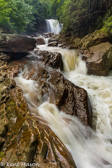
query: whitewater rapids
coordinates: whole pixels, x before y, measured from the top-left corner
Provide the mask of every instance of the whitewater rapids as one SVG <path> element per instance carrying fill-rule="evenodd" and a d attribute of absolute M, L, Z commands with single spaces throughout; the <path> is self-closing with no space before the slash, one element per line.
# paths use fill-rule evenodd
<path fill-rule="evenodd" d="M 26 65 L 25 69 L 19 75 L 19 76 L 15 78 L 17 84 L 23 91 L 25 97 L 32 112 L 36 115 L 38 110 L 40 115 L 46 120 L 50 127 L 65 145 L 71 153 L 76 164 L 78 168 L 112 168 L 112 76 L 105 77 L 93 76 L 88 76 L 86 66 L 84 62 L 81 58 L 81 55 L 78 57 L 77 51 L 52 47 L 40 46 L 40 49 L 48 50 L 54 52 L 60 52 L 63 57 L 64 68 L 64 72 L 65 77 L 73 83 L 83 88 L 87 91 L 92 105 L 93 115 L 93 122 L 94 132 L 92 129 L 81 124 L 81 122 L 75 117 L 68 115 L 61 111 L 59 111 L 55 105 L 48 102 L 42 102 L 42 98 L 39 95 L 38 83 L 37 83 L 31 79 L 28 80 L 27 73 L 28 75 L 28 69 Z M 37 99 L 42 104 L 38 107 Z"/>

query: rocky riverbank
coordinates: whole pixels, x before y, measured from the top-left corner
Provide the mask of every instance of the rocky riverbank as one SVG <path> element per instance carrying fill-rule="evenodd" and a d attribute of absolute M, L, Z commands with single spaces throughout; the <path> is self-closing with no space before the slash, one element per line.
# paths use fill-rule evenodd
<path fill-rule="evenodd" d="M 67 149 L 59 139 L 53 132 L 48 125 L 44 120 L 39 114 L 33 115 L 31 110 L 28 106 L 24 97 L 22 89 L 17 86 L 14 79 L 20 72 L 20 71 L 24 71 L 24 66 L 27 65 L 28 69 L 27 79 L 31 79 L 38 84 L 39 95 L 42 102 L 49 100 L 50 103 L 56 104 L 56 106 L 67 114 L 77 116 L 84 125 L 88 125 L 92 127 L 92 114 L 91 105 L 86 91 L 83 89 L 73 84 L 64 77 L 60 70 L 63 70 L 63 63 L 61 54 L 57 52 L 43 51 L 37 48 L 32 52 L 28 52 L 35 48 L 38 43 L 40 39 L 35 40 L 34 38 L 24 36 L 16 35 L 0 34 L 0 104 L 0 160 L 4 165 L 4 167 L 7 167 L 6 163 L 12 164 L 17 163 L 31 163 L 38 164 L 38 167 L 52 167 L 75 168 L 76 166 L 73 160 L 71 155 Z M 77 38 L 69 44 L 61 41 L 59 36 L 52 36 L 49 40 L 49 46 L 60 46 L 64 48 L 69 46 L 69 48 L 76 48 L 80 50 L 87 65 L 89 74 L 102 75 L 108 75 L 109 71 L 112 67 L 112 55 L 111 57 L 112 50 L 111 39 L 103 34 L 98 32 L 96 32 L 81 39 Z M 40 100 L 37 100 L 37 96 L 32 98 L 37 101 L 37 107 L 41 104 Z M 27 167 L 26 165 L 22 165 L 22 167 Z"/>
<path fill-rule="evenodd" d="M 45 99 L 47 93 L 47 98 L 49 97 L 51 103 L 55 103 L 58 107 L 60 109 L 64 111 L 68 114 L 75 115 L 79 117 L 85 125 L 92 124 L 92 116 L 89 100 L 87 94 L 85 90 L 74 85 L 71 82 L 67 81 L 59 70 L 59 69 L 63 69 L 62 59 L 60 54 L 45 52 L 47 53 L 38 53 L 40 59 L 37 59 L 37 57 L 33 57 L 33 59 L 31 54 L 27 57 L 29 50 L 33 50 L 35 47 L 35 40 L 31 38 L 27 37 L 12 35 L 14 36 L 1 34 L 0 41 L 1 46 L 0 51 L 0 162 L 2 162 L 3 166 L 7 168 L 7 164 L 12 164 L 13 168 L 15 163 L 31 163 L 38 164 L 38 167 L 61 167 L 74 168 L 76 167 L 71 155 L 64 145 L 49 127 L 45 121 L 38 115 L 35 117 L 30 110 L 23 96 L 23 92 L 16 84 L 14 79 L 20 71 L 24 69 L 24 65 L 31 64 L 31 60 L 38 61 L 38 70 L 32 65 L 30 68 L 28 76 L 36 81 L 39 85 L 40 95 Z M 27 166 L 22 164 L 22 167 L 27 167 Z M 49 80 L 49 83 L 45 82 Z"/>

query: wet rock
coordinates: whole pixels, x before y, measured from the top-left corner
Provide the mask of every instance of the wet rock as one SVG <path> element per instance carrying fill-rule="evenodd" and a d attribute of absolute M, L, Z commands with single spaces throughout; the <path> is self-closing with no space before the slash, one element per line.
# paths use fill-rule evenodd
<path fill-rule="evenodd" d="M 56 34 L 52 36 L 48 41 L 48 43 L 55 42 L 57 42 L 58 44 L 59 39 L 59 35 Z"/>
<path fill-rule="evenodd" d="M 36 81 L 39 85 L 40 86 L 39 90 L 41 90 L 41 94 L 43 101 L 46 101 L 46 94 L 48 99 L 49 96 L 49 101 L 52 103 L 56 104 L 59 109 L 63 111 L 67 114 L 74 115 L 78 117 L 82 122 L 83 124 L 92 126 L 92 116 L 91 107 L 87 93 L 84 89 L 80 88 L 73 84 L 71 82 L 64 78 L 63 74 L 60 72 L 51 68 L 49 68 L 42 66 L 39 62 L 36 70 L 37 74 L 34 76 L 35 71 L 33 68 L 33 64 L 29 76 L 29 78 L 31 78 Z"/>
<path fill-rule="evenodd" d="M 112 40 L 109 35 L 105 33 L 100 30 L 97 30 L 92 33 L 87 35 L 81 40 L 80 45 L 82 49 L 87 49 L 93 46 L 97 45 L 101 43 L 108 42 L 106 41 L 111 42 L 112 42 Z"/>
<path fill-rule="evenodd" d="M 27 36 L 18 35 L 14 34 L 4 34 L 0 33 L 0 52 L 13 53 L 27 53 L 29 51 L 33 50 L 35 48 L 36 44 L 36 40 Z"/>
<path fill-rule="evenodd" d="M 40 167 L 57 167 L 66 167 L 71 168 L 71 167 L 75 168 L 75 165 L 73 160 L 70 154 L 63 144 L 62 143 L 51 130 L 43 120 L 39 116 L 35 117 L 29 113 L 28 108 L 22 94 L 22 91 L 18 88 L 14 88 L 10 90 L 10 97 L 8 101 L 6 103 L 5 109 L 7 114 L 8 124 L 7 138 L 6 138 L 3 146 L 3 150 L 5 154 L 1 161 L 4 163 L 20 163 L 20 165 L 22 161 L 22 167 L 26 167 L 25 165 L 29 163 L 34 163 Z"/>
<path fill-rule="evenodd" d="M 13 77 L 15 73 L 19 73 L 18 69 L 22 67 L 22 63 L 17 62 L 13 62 L 8 65 L 4 65 L 4 67 L 0 67 L 0 72 L 2 79 L 0 83 L 0 162 L 4 163 L 4 168 L 7 167 L 7 164 L 9 165 L 8 167 L 17 167 L 15 163 L 19 164 L 19 167 L 25 168 L 29 166 L 29 164 L 33 165 L 34 164 L 33 168 L 37 167 L 48 168 L 62 168 L 60 167 L 74 168 L 76 167 L 71 155 L 64 145 L 52 131 L 44 120 L 37 114 L 37 117 L 33 116 L 29 110 L 29 109 L 23 96 L 23 93 L 21 89 L 17 87 L 13 79 Z M 24 66 L 24 61 L 23 64 Z"/>
<path fill-rule="evenodd" d="M 48 46 L 55 47 L 59 46 L 58 45 L 58 43 L 59 42 L 56 41 L 48 43 Z"/>
<path fill-rule="evenodd" d="M 42 36 L 46 38 L 50 38 L 55 34 L 53 33 L 43 33 Z"/>
<path fill-rule="evenodd" d="M 83 59 L 87 61 L 86 62 L 88 70 L 88 74 L 97 75 L 101 76 L 101 75 L 105 76 L 109 74 L 109 72 L 112 67 L 112 45 L 108 42 L 104 43 L 102 43 L 100 44 L 89 48 L 89 50 L 86 50 L 83 55 Z"/>
<path fill-rule="evenodd" d="M 37 41 L 37 45 L 44 45 L 45 43 L 45 41 L 43 37 L 38 37 L 36 41 Z"/>
<path fill-rule="evenodd" d="M 66 48 L 66 44 L 58 44 L 58 47 L 65 48 Z"/>
<path fill-rule="evenodd" d="M 35 55 L 34 57 L 34 55 L 32 56 L 31 54 L 29 55 L 32 60 L 36 60 L 44 62 L 44 64 L 50 66 L 50 67 L 63 70 L 63 65 L 62 58 L 61 54 L 56 52 L 52 52 L 40 50 L 36 50 L 34 51 Z"/>

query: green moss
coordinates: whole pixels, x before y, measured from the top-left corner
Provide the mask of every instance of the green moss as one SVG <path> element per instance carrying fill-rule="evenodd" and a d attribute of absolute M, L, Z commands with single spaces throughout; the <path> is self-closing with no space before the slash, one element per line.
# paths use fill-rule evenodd
<path fill-rule="evenodd" d="M 1 162 L 5 154 L 4 152 L 0 152 L 0 160 Z"/>

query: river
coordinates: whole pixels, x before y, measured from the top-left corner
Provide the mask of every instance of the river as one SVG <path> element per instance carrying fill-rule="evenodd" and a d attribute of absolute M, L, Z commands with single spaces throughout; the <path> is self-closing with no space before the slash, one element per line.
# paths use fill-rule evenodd
<path fill-rule="evenodd" d="M 68 149 L 72 155 L 75 162 L 78 168 L 112 168 L 112 76 L 103 77 L 99 76 L 87 75 L 87 69 L 85 63 L 80 56 L 76 50 L 63 49 L 58 47 L 47 47 L 47 45 L 43 45 L 41 46 L 37 46 L 40 50 L 44 50 L 61 53 L 63 59 L 64 69 L 63 73 L 65 77 L 73 83 L 85 89 L 89 96 L 92 105 L 93 115 L 93 130 L 89 127 L 82 125 L 78 118 L 66 114 L 62 111 L 59 111 L 57 107 L 53 104 L 50 104 L 49 101 L 43 102 L 41 97 L 39 94 L 38 83 L 28 78 L 29 68 L 28 70 L 27 64 L 24 69 L 15 79 L 17 84 L 23 91 L 25 97 L 30 108 L 34 115 L 36 115 L 38 111 L 41 116 L 45 119 L 50 127 L 64 144 Z M 32 62 L 33 66 L 38 66 L 37 62 Z M 40 106 L 37 108 L 38 104 L 36 100 L 40 101 Z"/>

